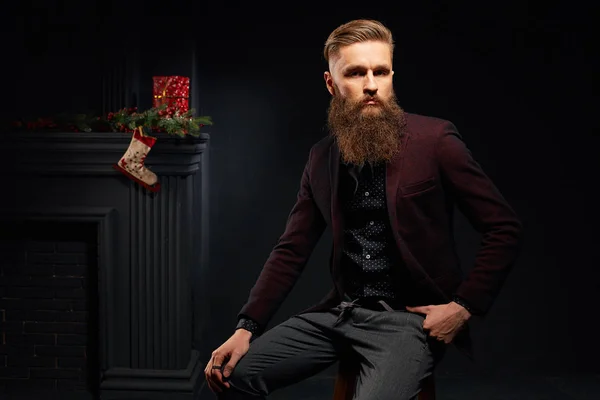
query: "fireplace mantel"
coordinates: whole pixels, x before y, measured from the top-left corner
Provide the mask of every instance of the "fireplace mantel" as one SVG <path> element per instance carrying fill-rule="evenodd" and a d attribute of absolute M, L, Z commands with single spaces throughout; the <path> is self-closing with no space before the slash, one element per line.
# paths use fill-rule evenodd
<path fill-rule="evenodd" d="M 145 160 L 148 168 L 157 174 L 161 184 L 160 192 L 151 193 L 112 168 L 126 150 L 131 139 L 131 133 L 60 133 L 48 132 L 0 134 L 0 177 L 4 186 L 0 223 L 8 224 L 26 220 L 57 220 L 82 219 L 98 222 L 99 267 L 100 367 L 100 391 L 103 399 L 140 398 L 192 399 L 196 392 L 203 367 L 192 344 L 194 332 L 202 318 L 194 314 L 192 283 L 198 271 L 206 268 L 208 257 L 208 152 L 209 134 L 182 138 L 162 133 L 154 135 L 158 140 Z"/>
<path fill-rule="evenodd" d="M 10 160 L 14 165 L 10 168 L 18 173 L 25 172 L 41 174 L 76 175 L 88 174 L 99 175 L 115 175 L 111 165 L 116 163 L 125 151 L 131 139 L 131 133 L 108 132 L 104 133 L 53 132 L 22 132 L 18 133 L 0 135 L 1 153 L 8 158 L 2 164 Z M 208 146 L 209 134 L 203 134 L 197 138 L 190 136 L 182 138 L 164 133 L 152 134 L 159 140 L 148 156 L 147 163 L 155 173 L 165 175 L 188 175 L 196 173 L 200 167 L 202 156 Z"/>

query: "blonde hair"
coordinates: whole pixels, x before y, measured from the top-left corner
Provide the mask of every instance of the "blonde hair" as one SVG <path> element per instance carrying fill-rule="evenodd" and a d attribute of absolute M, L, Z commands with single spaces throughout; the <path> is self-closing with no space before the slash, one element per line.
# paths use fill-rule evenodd
<path fill-rule="evenodd" d="M 332 56 L 336 55 L 342 47 L 360 42 L 371 41 L 381 41 L 386 43 L 390 46 L 390 50 L 393 57 L 394 43 L 393 36 L 391 32 L 385 25 L 378 21 L 366 19 L 356 19 L 348 22 L 336 28 L 329 36 L 325 43 L 324 50 L 324 57 L 327 63 Z"/>

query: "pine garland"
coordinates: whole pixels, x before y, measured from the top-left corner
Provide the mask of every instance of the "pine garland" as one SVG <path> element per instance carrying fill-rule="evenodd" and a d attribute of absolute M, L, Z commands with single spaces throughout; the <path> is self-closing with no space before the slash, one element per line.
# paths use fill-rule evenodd
<path fill-rule="evenodd" d="M 208 116 L 194 116 L 195 110 L 191 109 L 184 113 L 177 111 L 171 114 L 167 113 L 165 104 L 163 106 L 151 108 L 140 113 L 133 109 L 124 108 L 115 113 L 109 113 L 107 118 L 114 130 L 123 131 L 132 131 L 142 126 L 146 132 L 161 132 L 182 137 L 186 135 L 199 136 L 201 128 L 206 125 L 212 125 L 212 119 Z"/>
<path fill-rule="evenodd" d="M 60 114 L 52 118 L 39 118 L 32 120 L 22 120 L 14 121 L 12 128 L 34 131 L 48 130 L 59 131 L 90 132 L 132 132 L 141 126 L 146 133 L 161 132 L 182 137 L 189 135 L 196 137 L 200 136 L 200 131 L 203 126 L 214 124 L 210 116 L 194 116 L 195 110 L 191 109 L 184 113 L 167 111 L 167 105 L 163 105 L 138 112 L 136 108 L 123 108 L 115 112 L 110 112 L 107 116 L 97 117 L 85 114 Z"/>

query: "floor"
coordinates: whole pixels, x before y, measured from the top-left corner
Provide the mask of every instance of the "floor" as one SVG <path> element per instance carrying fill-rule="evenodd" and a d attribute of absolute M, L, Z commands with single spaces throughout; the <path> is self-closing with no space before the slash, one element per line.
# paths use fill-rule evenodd
<path fill-rule="evenodd" d="M 564 400 L 600 400 L 600 375 L 574 376 L 462 376 L 436 376 L 436 400 Z M 278 391 L 269 396 L 269 400 L 332 400 L 334 378 L 328 374 L 314 377 L 290 387 Z M 216 399 L 207 388 L 203 388 L 198 400 L 207 400 Z"/>
<path fill-rule="evenodd" d="M 539 376 L 460 376 L 436 376 L 436 400 L 600 400 L 600 375 L 583 375 L 543 377 Z M 269 400 L 331 400 L 334 383 L 334 378 L 329 374 L 322 374 L 276 392 L 269 396 Z M 93 397 L 75 397 L 62 395 L 54 396 L 43 395 L 27 396 L 4 395 L 0 393 L 0 400 L 37 400 L 41 399 L 52 400 L 87 400 Z M 196 400 L 216 400 L 215 396 L 204 386 Z M 165 399 L 172 398 L 167 395 Z"/>
<path fill-rule="evenodd" d="M 600 400 L 600 374 L 578 374 L 555 376 L 537 376 L 521 374 L 487 376 L 483 374 L 470 373 L 459 376 L 452 376 L 441 374 L 436 374 L 436 400 Z M 278 391 L 269 396 L 268 400 L 331 400 L 334 386 L 334 371 L 326 371 L 321 374 L 297 384 Z M 46 393 L 39 393 L 35 395 L 11 395 L 0 393 L 0 400 L 92 400 L 98 397 L 83 393 L 64 393 L 60 394 Z M 216 396 L 204 385 L 195 400 L 216 400 Z M 155 393 L 152 397 L 136 396 L 135 400 L 161 399 L 170 400 L 175 398 L 165 393 L 164 397 Z M 133 398 L 125 395 L 121 400 L 130 400 Z"/>

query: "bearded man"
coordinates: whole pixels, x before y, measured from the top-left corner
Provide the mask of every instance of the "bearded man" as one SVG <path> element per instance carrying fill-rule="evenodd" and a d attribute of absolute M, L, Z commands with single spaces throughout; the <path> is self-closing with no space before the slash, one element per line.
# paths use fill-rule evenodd
<path fill-rule="evenodd" d="M 486 315 L 517 258 L 521 241 L 521 222 L 476 161 L 451 121 L 408 113 L 399 106 L 394 92 L 392 63 L 394 43 L 390 30 L 376 20 L 353 20 L 336 28 L 325 42 L 324 55 L 329 67 L 324 76 L 326 87 L 332 96 L 327 119 L 330 134 L 312 147 L 300 183 L 300 189 L 284 230 L 238 316 L 240 320 L 233 335 L 214 352 L 205 369 L 206 382 L 219 399 L 265 399 L 270 393 L 314 375 L 346 356 L 361 365 L 353 399 L 414 399 L 451 342 L 467 355 L 472 355 L 467 321 L 474 315 Z M 333 244 L 330 262 L 333 288 L 322 301 L 269 330 L 264 329 L 296 282 L 326 226 L 332 230 Z M 454 246 L 453 213 L 456 206 L 483 236 L 472 270 L 464 278 Z"/>

